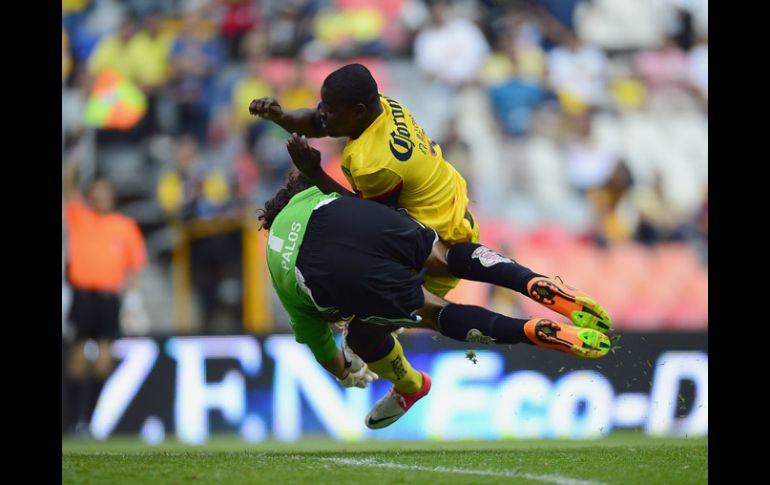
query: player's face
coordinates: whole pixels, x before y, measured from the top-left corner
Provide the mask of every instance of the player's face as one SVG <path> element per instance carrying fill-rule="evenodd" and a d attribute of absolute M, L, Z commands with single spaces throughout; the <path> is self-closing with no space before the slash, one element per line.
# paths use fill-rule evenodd
<path fill-rule="evenodd" d="M 355 127 L 355 118 L 353 109 L 324 87 L 321 91 L 321 102 L 318 107 L 322 125 L 329 136 L 335 137 L 350 136 Z"/>

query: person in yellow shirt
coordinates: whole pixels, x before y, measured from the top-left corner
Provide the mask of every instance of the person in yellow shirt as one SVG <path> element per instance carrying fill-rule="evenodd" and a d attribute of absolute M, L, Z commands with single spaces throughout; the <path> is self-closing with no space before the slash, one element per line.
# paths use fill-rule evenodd
<path fill-rule="evenodd" d="M 458 284 L 459 278 L 486 282 L 513 289 L 570 318 L 575 325 L 605 332 L 611 328 L 612 322 L 606 310 L 590 296 L 566 286 L 561 282 L 536 273 L 526 267 L 479 244 L 479 226 L 469 210 L 466 182 L 453 166 L 444 159 L 440 146 L 428 137 L 409 111 L 397 101 L 381 94 L 369 70 L 361 64 L 349 64 L 331 73 L 324 81 L 321 91 L 321 101 L 316 109 L 306 109 L 284 112 L 278 101 L 270 97 L 253 100 L 248 107 L 251 114 L 274 122 L 291 133 L 301 135 L 298 154 L 292 158 L 298 169 L 325 193 L 337 192 L 343 195 L 360 197 L 405 209 L 412 218 L 435 230 L 441 240 L 451 247 L 444 256 L 449 272 L 429 269 L 423 285 L 428 291 L 442 297 Z M 341 168 L 355 193 L 349 191 L 336 182 L 322 170 L 319 151 L 308 147 L 306 137 L 349 137 L 342 156 Z M 387 363 L 375 362 L 368 366 L 375 372 L 385 376 Z"/>
<path fill-rule="evenodd" d="M 173 34 L 164 28 L 165 20 L 164 14 L 159 10 L 153 10 L 148 13 L 143 22 L 145 27 L 134 34 L 128 46 L 128 55 L 133 60 L 132 73 L 134 80 L 147 96 L 147 112 L 138 129 L 145 136 L 150 136 L 161 130 L 158 112 L 159 94 L 168 81 L 171 69 L 171 50 L 175 38 Z"/>
<path fill-rule="evenodd" d="M 278 87 L 278 97 L 283 108 L 291 110 L 300 109 L 311 104 L 315 101 L 315 91 L 308 83 L 306 72 L 306 61 L 298 57 L 294 62 L 292 75 L 289 82 Z M 255 98 L 252 93 L 252 99 Z"/>
<path fill-rule="evenodd" d="M 114 70 L 132 80 L 135 79 L 137 67 L 142 59 L 137 59 L 131 52 L 130 45 L 136 30 L 135 18 L 127 16 L 121 22 L 118 32 L 108 36 L 99 41 L 88 60 L 88 71 L 91 76 L 96 76 L 106 70 Z"/>
<path fill-rule="evenodd" d="M 262 54 L 250 54 L 245 64 L 246 69 L 243 76 L 237 82 L 233 90 L 232 101 L 233 125 L 238 129 L 243 129 L 256 122 L 257 120 L 250 116 L 247 111 L 243 109 L 244 104 L 254 97 L 255 94 L 260 97 L 273 95 L 273 87 L 269 81 L 262 75 L 264 60 Z"/>
<path fill-rule="evenodd" d="M 164 28 L 164 17 L 162 11 L 158 10 L 150 12 L 144 20 L 144 28 L 138 31 L 131 39 L 129 49 L 131 58 L 137 60 L 132 71 L 136 81 L 147 94 L 152 94 L 165 85 L 170 75 L 170 56 L 175 36 Z"/>
<path fill-rule="evenodd" d="M 62 27 L 62 82 L 64 82 L 69 76 L 72 70 L 73 62 L 72 57 L 70 51 L 69 41 L 69 37 L 66 30 Z"/>

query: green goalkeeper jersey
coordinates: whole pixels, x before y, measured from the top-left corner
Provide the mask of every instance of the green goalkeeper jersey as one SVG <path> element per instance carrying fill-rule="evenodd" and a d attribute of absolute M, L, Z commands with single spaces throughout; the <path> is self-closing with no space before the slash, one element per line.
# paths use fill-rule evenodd
<path fill-rule="evenodd" d="M 322 314 L 298 280 L 296 265 L 297 258 L 311 214 L 314 210 L 340 197 L 338 193 L 326 194 L 316 187 L 311 187 L 295 195 L 274 219 L 269 232 L 266 257 L 273 286 L 283 306 L 288 313 L 296 341 L 308 345 L 317 360 L 321 362 L 331 359 L 337 351 L 337 347 L 327 322 L 322 318 Z"/>

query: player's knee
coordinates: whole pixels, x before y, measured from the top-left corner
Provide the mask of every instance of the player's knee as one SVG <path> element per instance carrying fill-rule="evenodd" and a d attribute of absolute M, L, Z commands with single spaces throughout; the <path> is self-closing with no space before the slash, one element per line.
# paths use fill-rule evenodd
<path fill-rule="evenodd" d="M 422 308 L 417 311 L 417 314 L 422 317 L 422 327 L 438 331 L 438 315 L 442 308 L 446 306 L 450 302 L 432 293 L 423 286 L 423 293 L 425 297 L 425 302 Z"/>
<path fill-rule="evenodd" d="M 347 344 L 353 352 L 362 357 L 368 355 L 377 350 L 377 349 L 387 337 L 397 327 L 376 325 L 371 324 L 357 320 L 353 320 L 348 326 L 348 333 L 346 339 Z"/>
<path fill-rule="evenodd" d="M 427 259 L 424 264 L 428 274 L 436 276 L 450 276 L 447 258 L 447 254 L 449 247 L 447 244 L 440 240 L 434 245 Z"/>

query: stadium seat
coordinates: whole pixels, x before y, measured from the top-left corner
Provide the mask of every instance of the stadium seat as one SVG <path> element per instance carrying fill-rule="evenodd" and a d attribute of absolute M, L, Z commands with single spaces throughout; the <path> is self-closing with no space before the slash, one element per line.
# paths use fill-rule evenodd
<path fill-rule="evenodd" d="M 670 309 L 666 319 L 666 328 L 680 330 L 700 330 L 704 331 L 708 329 L 708 271 L 703 267 L 700 271 L 693 272 L 691 276 L 683 287 L 676 300 Z"/>

